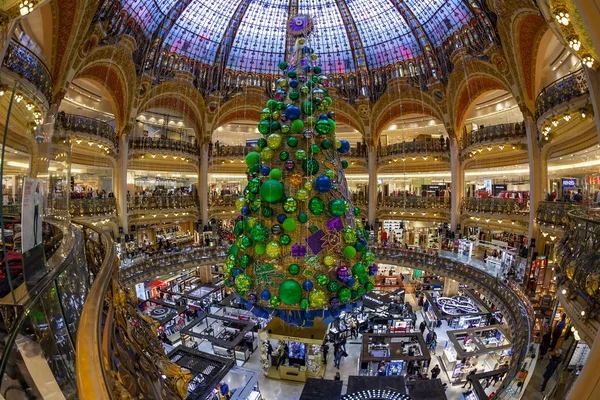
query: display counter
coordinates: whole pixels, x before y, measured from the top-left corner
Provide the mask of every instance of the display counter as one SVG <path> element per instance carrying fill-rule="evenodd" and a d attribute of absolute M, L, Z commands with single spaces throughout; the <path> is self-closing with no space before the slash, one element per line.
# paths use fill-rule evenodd
<path fill-rule="evenodd" d="M 360 369 L 359 374 L 369 376 L 393 376 L 400 375 L 408 362 L 413 362 L 430 360 L 431 357 L 421 333 L 391 333 L 389 334 L 364 334 L 360 359 Z"/>
<path fill-rule="evenodd" d="M 306 367 L 302 366 L 287 366 L 283 365 L 279 367 L 280 379 L 282 379 L 300 382 L 305 382 L 307 378 L 307 374 Z"/>

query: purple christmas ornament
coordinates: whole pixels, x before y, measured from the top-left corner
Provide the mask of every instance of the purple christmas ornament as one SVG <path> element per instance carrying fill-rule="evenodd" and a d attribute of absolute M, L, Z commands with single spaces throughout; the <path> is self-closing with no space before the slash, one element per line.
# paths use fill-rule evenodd
<path fill-rule="evenodd" d="M 369 268 L 369 275 L 373 276 L 376 275 L 376 274 L 378 270 L 378 266 L 376 264 L 372 264 Z"/>
<path fill-rule="evenodd" d="M 337 268 L 337 276 L 340 281 L 345 282 L 351 277 L 350 269 L 346 266 L 341 266 Z"/>

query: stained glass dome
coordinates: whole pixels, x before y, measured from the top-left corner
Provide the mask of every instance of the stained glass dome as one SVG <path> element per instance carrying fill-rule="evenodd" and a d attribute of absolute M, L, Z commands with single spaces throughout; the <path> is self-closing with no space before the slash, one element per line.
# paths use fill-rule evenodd
<path fill-rule="evenodd" d="M 286 32 L 286 23 L 290 17 L 299 14 L 310 15 L 315 25 L 315 31 L 310 44 L 320 56 L 320 62 L 326 74 L 367 73 L 394 65 L 401 65 L 401 75 L 413 75 L 425 70 L 436 79 L 446 72 L 448 49 L 483 42 L 489 43 L 493 33 L 488 10 L 481 8 L 481 0 L 159 0 L 121 0 L 112 2 L 114 8 L 136 22 L 148 45 L 146 64 L 154 64 L 174 55 L 194 64 L 258 74 L 277 74 L 277 63 L 285 58 L 293 44 Z"/>

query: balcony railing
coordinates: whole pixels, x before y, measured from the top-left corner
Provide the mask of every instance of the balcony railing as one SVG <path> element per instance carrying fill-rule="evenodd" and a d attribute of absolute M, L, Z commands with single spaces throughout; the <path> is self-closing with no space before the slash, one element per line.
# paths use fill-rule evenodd
<path fill-rule="evenodd" d="M 423 141 L 403 142 L 385 146 L 378 149 L 378 157 L 396 156 L 400 157 L 404 155 L 408 156 L 412 154 L 417 154 L 448 153 L 449 149 L 446 141 L 443 142 L 439 140 L 435 139 L 430 141 Z"/>
<path fill-rule="evenodd" d="M 575 98 L 589 93 L 588 83 L 582 68 L 569 74 L 555 81 L 543 89 L 536 99 L 536 104 L 535 117 L 536 121 L 543 115 L 554 107 L 560 104 L 566 103 Z"/>
<path fill-rule="evenodd" d="M 461 140 L 461 149 L 465 149 L 473 145 L 475 145 L 499 141 L 507 141 L 513 139 L 525 138 L 526 134 L 524 123 L 519 122 L 517 123 L 490 125 L 467 133 L 465 132 Z"/>
<path fill-rule="evenodd" d="M 115 149 L 118 147 L 118 140 L 114 128 L 109 124 L 100 120 L 79 115 L 67 114 L 61 111 L 56 118 L 55 127 L 64 129 L 64 131 L 74 132 L 75 134 L 80 133 L 91 135 L 91 138 L 100 138 L 112 143 Z"/>
<path fill-rule="evenodd" d="M 88 231 L 86 247 L 88 260 L 97 266 L 94 282 L 83 307 L 77 339 L 76 356 L 77 396 L 67 397 L 85 400 L 107 400 L 127 398 L 154 398 L 182 399 L 186 398 L 188 383 L 191 376 L 169 361 L 157 337 L 155 327 L 151 325 L 138 309 L 136 295 L 123 289 L 119 281 L 119 272 L 114 241 L 103 232 L 94 230 L 89 226 L 85 226 Z"/>
<path fill-rule="evenodd" d="M 567 285 L 569 298 L 584 297 L 586 305 L 585 313 L 581 313 L 586 319 L 595 314 L 600 306 L 600 273 L 597 262 L 597 255 L 600 251 L 600 209 L 585 210 L 581 208 L 568 211 L 565 227 L 565 233 L 558 245 L 557 250 L 558 271 L 557 278 L 558 285 Z"/>
<path fill-rule="evenodd" d="M 52 98 L 53 84 L 50 72 L 44 62 L 25 46 L 11 39 L 4 59 L 2 65 L 12 71 L 16 73 L 30 82 L 41 92 L 49 103 L 52 103 Z"/>
<path fill-rule="evenodd" d="M 481 213 L 493 213 L 510 215 L 511 214 L 525 214 L 529 213 L 529 201 L 521 199 L 490 198 L 476 198 L 470 197 L 463 199 L 462 209 L 465 211 Z"/>
<path fill-rule="evenodd" d="M 231 146 L 227 145 L 225 146 L 221 145 L 217 147 L 218 146 L 212 145 L 209 155 L 213 160 L 219 157 L 232 158 L 242 160 L 248 152 L 255 151 L 253 146 Z M 351 147 L 350 151 L 342 156 L 342 158 L 363 158 L 367 161 L 368 153 L 366 152 L 359 152 L 356 147 Z"/>
<path fill-rule="evenodd" d="M 184 153 L 189 156 L 196 158 L 199 154 L 199 149 L 195 144 L 187 142 L 171 139 L 165 139 L 161 138 L 159 139 L 144 137 L 131 137 L 129 143 L 129 150 L 140 150 L 148 152 L 159 151 L 165 151 L 175 153 Z"/>
<path fill-rule="evenodd" d="M 168 196 L 131 196 L 128 200 L 128 210 L 145 210 L 176 209 L 193 208 L 197 207 L 196 197 L 189 195 L 172 195 Z"/>
<path fill-rule="evenodd" d="M 568 221 L 568 211 L 581 208 L 580 204 L 561 202 L 556 202 L 544 201 L 539 204 L 536 215 L 537 222 L 542 224 L 559 226 L 564 227 Z"/>
<path fill-rule="evenodd" d="M 98 198 L 71 199 L 69 202 L 71 216 L 75 217 L 80 216 L 96 216 L 116 214 L 117 208 L 116 198 L 112 197 L 104 198 Z"/>
<path fill-rule="evenodd" d="M 379 208 L 408 209 L 429 209 L 450 208 L 450 196 L 429 196 L 425 197 L 413 196 L 387 196 L 380 199 L 377 204 Z"/>

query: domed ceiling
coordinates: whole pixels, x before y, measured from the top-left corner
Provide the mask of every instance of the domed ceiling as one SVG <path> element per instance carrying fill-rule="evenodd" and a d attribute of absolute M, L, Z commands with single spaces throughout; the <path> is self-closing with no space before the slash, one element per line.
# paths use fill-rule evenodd
<path fill-rule="evenodd" d="M 405 61 L 427 63 L 434 70 L 439 68 L 435 53 L 450 46 L 457 46 L 455 38 L 468 31 L 476 42 L 479 36 L 491 35 L 490 23 L 480 6 L 480 0 L 177 0 L 121 0 L 120 5 L 137 23 L 158 50 L 176 54 L 204 64 L 220 66 L 230 70 L 258 73 L 277 73 L 277 64 L 284 59 L 292 42 L 286 35 L 286 24 L 290 16 L 304 14 L 313 17 L 315 29 L 309 43 L 320 57 L 320 62 L 326 74 L 341 74 L 366 72 Z M 416 67 L 405 65 L 407 69 Z"/>

